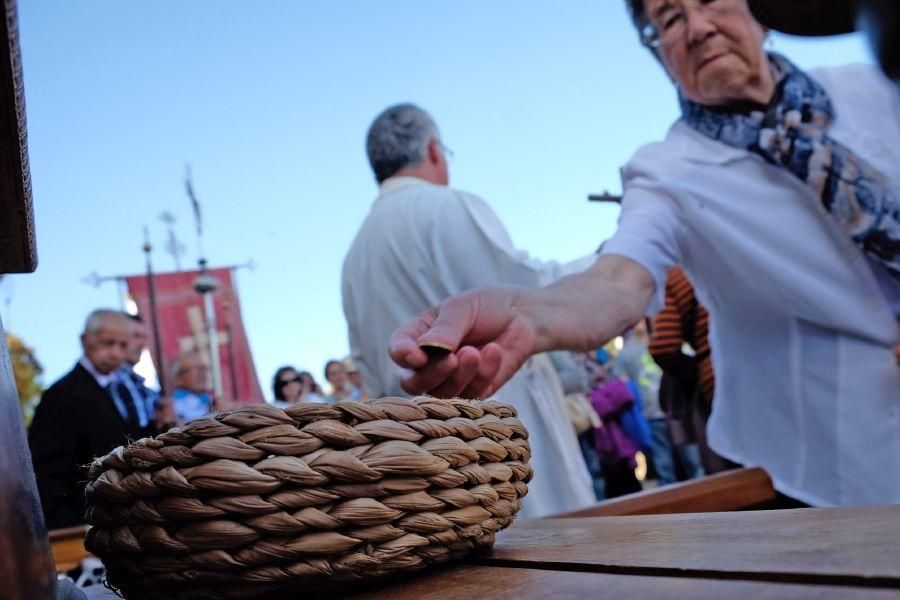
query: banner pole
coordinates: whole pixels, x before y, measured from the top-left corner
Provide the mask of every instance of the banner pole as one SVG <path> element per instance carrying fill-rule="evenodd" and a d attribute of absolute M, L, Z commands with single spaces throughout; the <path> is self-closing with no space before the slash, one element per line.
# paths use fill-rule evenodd
<path fill-rule="evenodd" d="M 209 344 L 210 367 L 213 379 L 214 395 L 217 400 L 223 400 L 222 378 L 215 310 L 213 295 L 218 287 L 218 281 L 207 269 L 206 259 L 202 258 L 199 261 L 201 272 L 194 282 L 194 289 L 202 295 L 206 314 L 207 336 Z"/>
<path fill-rule="evenodd" d="M 233 315 L 231 302 L 226 301 L 223 305 L 224 315 L 226 323 L 226 332 L 228 337 L 227 341 L 228 351 L 228 362 L 230 379 L 232 394 L 232 400 L 239 401 L 238 394 L 237 369 L 234 352 L 234 338 L 232 325 Z M 234 289 L 233 276 L 232 278 L 232 290 Z"/>
<path fill-rule="evenodd" d="M 162 352 L 162 344 L 156 300 L 154 274 L 152 268 L 151 257 L 152 245 L 150 242 L 148 229 L 145 225 L 144 229 L 145 241 L 143 247 L 146 257 L 146 266 L 148 286 L 148 292 L 151 316 L 151 324 L 154 340 L 154 349 L 157 359 L 157 377 L 159 385 L 161 397 L 165 397 L 165 383 L 167 376 L 164 358 Z"/>

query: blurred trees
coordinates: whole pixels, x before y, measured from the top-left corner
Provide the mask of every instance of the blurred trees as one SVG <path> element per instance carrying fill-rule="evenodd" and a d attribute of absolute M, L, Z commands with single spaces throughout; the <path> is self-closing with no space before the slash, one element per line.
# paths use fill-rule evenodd
<path fill-rule="evenodd" d="M 36 404 L 43 390 L 41 379 L 43 368 L 37 359 L 32 348 L 28 347 L 20 337 L 10 333 L 6 333 L 6 342 L 14 375 L 15 382 L 24 421 L 26 428 L 30 422 Z"/>

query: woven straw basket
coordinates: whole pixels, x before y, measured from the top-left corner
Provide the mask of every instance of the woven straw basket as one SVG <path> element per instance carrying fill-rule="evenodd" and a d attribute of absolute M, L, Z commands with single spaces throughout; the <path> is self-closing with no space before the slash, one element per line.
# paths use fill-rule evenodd
<path fill-rule="evenodd" d="M 87 490 L 89 531 L 85 545 L 106 564 L 109 583 L 129 599 L 176 599 L 282 597 L 285 592 L 300 590 L 306 593 L 333 590 L 334 586 L 447 561 L 493 545 L 495 533 L 511 524 L 532 474 L 526 430 L 508 404 L 419 397 L 411 400 L 394 398 L 329 405 L 302 403 L 283 410 L 265 404 L 204 417 L 152 439 L 142 439 L 92 462 Z"/>

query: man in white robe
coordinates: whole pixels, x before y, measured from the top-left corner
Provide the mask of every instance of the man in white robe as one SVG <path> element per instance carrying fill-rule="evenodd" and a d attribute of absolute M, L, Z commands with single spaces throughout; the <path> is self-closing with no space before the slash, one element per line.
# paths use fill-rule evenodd
<path fill-rule="evenodd" d="M 543 263 L 514 248 L 506 230 L 488 205 L 476 196 L 450 188 L 446 157 L 435 123 L 428 114 L 413 105 L 397 105 L 386 110 L 372 123 L 367 140 L 368 157 L 380 187 L 379 194 L 345 258 L 342 275 L 343 308 L 348 324 L 351 353 L 372 396 L 406 395 L 399 384 L 402 372 L 388 355 L 387 342 L 395 329 L 425 309 L 450 296 L 473 288 L 502 284 L 538 287 L 593 264 L 594 256 L 566 265 Z M 515 406 L 522 421 L 529 430 L 534 475 L 519 518 L 533 518 L 577 509 L 595 502 L 589 474 L 565 409 L 563 391 L 548 356 L 537 356 L 530 360 L 494 397 Z"/>

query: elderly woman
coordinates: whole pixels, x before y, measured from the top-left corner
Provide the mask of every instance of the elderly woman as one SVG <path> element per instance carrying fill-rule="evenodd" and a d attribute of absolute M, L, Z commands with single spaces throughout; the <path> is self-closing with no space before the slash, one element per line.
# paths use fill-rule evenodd
<path fill-rule="evenodd" d="M 765 30 L 753 19 L 745 0 L 630 0 L 630 7 L 643 44 L 654 54 L 677 87 L 682 114 L 663 141 L 641 148 L 623 170 L 624 198 L 619 228 L 592 269 L 539 290 L 489 289 L 454 297 L 397 331 L 391 341 L 392 357 L 404 367 L 416 370 L 404 383 L 412 393 L 441 388 L 471 396 L 485 396 L 508 378 L 530 354 L 560 348 L 593 349 L 661 306 L 666 275 L 671 265 L 682 264 L 711 315 L 711 345 L 717 367 L 716 402 L 709 424 L 709 443 L 717 453 L 740 464 L 764 466 L 781 493 L 814 506 L 900 503 L 900 369 L 892 351 L 900 342 L 900 103 L 893 88 L 873 69 L 857 66 L 806 73 L 781 56 L 764 52 Z M 420 345 L 453 350 L 448 354 L 425 353 Z"/>

